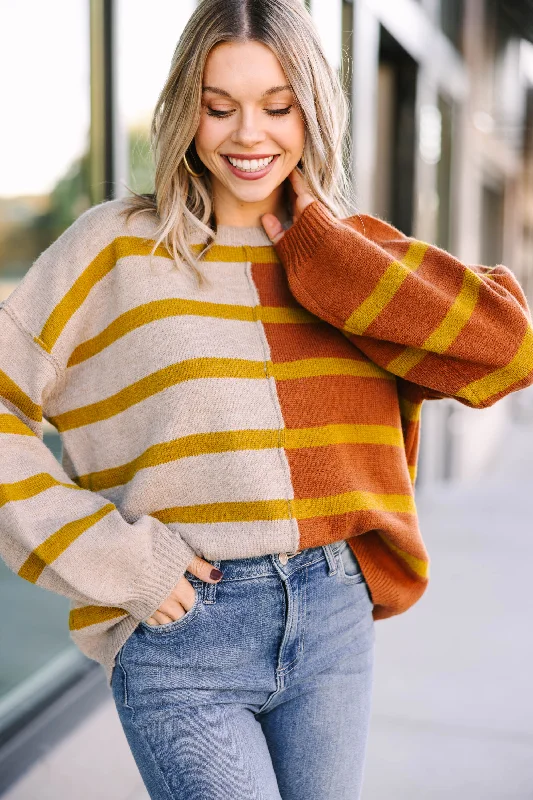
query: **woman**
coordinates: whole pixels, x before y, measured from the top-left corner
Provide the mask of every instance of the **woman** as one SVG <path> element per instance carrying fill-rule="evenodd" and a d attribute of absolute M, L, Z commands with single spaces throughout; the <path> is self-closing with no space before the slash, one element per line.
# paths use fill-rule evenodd
<path fill-rule="evenodd" d="M 298 0 L 203 0 L 192 15 L 179 42 L 152 124 L 156 155 L 155 194 L 102 203 L 86 212 L 40 257 L 0 310 L 2 471 L 2 556 L 21 577 L 71 598 L 70 635 L 84 653 L 104 665 L 124 731 L 152 798 L 347 798 L 360 798 L 370 711 L 375 620 L 404 612 L 420 598 L 427 585 L 429 559 L 418 528 L 413 495 L 422 400 L 452 397 L 473 408 L 483 408 L 533 382 L 533 330 L 525 296 L 509 268 L 468 267 L 443 250 L 411 238 L 376 217 L 354 214 L 341 151 L 347 124 L 346 105 L 338 79 L 326 61 L 310 17 Z M 42 416 L 55 424 L 64 442 L 61 468 L 42 442 Z"/>

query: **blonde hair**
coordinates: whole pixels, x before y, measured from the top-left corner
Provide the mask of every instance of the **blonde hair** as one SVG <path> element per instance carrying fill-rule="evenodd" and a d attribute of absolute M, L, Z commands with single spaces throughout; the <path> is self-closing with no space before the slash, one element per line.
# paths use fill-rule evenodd
<path fill-rule="evenodd" d="M 182 262 L 188 264 L 201 284 L 205 278 L 198 269 L 199 263 L 214 242 L 216 230 L 209 171 L 205 167 L 203 177 L 194 177 L 186 170 L 183 160 L 184 154 L 193 171 L 200 172 L 196 151 L 190 149 L 200 121 L 203 72 L 207 58 L 213 46 L 223 42 L 260 41 L 274 52 L 293 90 L 305 124 L 305 141 L 302 172 L 311 192 L 337 218 L 355 213 L 355 198 L 349 173 L 350 134 L 349 129 L 349 105 L 339 77 L 326 59 L 312 18 L 300 0 L 201 0 L 187 22 L 174 52 L 168 77 L 157 101 L 150 129 L 151 145 L 155 160 L 155 194 L 138 194 L 131 189 L 133 197 L 126 197 L 127 207 L 122 211 L 128 217 L 145 212 L 155 213 L 159 219 L 152 255 L 162 242 L 179 268 Z M 198 254 L 189 246 L 191 241 L 207 241 L 206 245 Z"/>

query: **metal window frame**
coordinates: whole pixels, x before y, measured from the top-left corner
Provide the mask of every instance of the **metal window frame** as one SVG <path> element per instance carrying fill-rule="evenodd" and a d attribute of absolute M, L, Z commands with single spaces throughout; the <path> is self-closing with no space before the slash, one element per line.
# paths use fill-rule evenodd
<path fill-rule="evenodd" d="M 46 680 L 36 674 L 34 678 L 35 690 L 30 697 L 22 696 L 16 714 L 14 708 L 10 709 L 9 718 L 0 734 L 0 796 L 14 785 L 35 763 L 49 752 L 105 701 L 109 700 L 110 692 L 103 670 L 99 664 L 79 654 L 79 658 L 66 659 L 63 670 Z M 92 205 L 114 198 L 116 193 L 116 147 L 117 129 L 115 20 L 116 0 L 89 0 L 90 70 L 90 100 L 91 112 L 90 135 L 90 188 Z"/>

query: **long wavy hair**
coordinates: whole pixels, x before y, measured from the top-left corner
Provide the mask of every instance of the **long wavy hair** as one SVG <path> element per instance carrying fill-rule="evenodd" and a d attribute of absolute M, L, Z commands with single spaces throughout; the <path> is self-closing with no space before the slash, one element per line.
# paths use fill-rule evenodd
<path fill-rule="evenodd" d="M 355 195 L 350 174 L 349 102 L 342 88 L 342 79 L 326 60 L 314 21 L 300 0 L 201 0 L 186 24 L 173 55 L 167 80 L 158 98 L 151 123 L 150 138 L 155 164 L 155 191 L 151 194 L 139 194 L 127 187 L 131 193 L 122 212 L 127 218 L 143 212 L 155 214 L 159 220 L 151 257 L 161 243 L 171 255 L 177 267 L 188 264 L 201 285 L 205 279 L 198 267 L 215 240 L 216 224 L 213 208 L 210 174 L 206 168 L 202 177 L 194 177 L 184 168 L 183 155 L 195 172 L 201 172 L 202 164 L 196 152 L 194 138 L 200 121 L 203 73 L 208 54 L 219 43 L 257 41 L 269 47 L 276 56 L 293 90 L 305 124 L 305 139 L 302 172 L 312 194 L 323 203 L 335 217 L 340 218 L 356 213 Z M 191 247 L 191 242 L 206 243 L 200 251 Z"/>

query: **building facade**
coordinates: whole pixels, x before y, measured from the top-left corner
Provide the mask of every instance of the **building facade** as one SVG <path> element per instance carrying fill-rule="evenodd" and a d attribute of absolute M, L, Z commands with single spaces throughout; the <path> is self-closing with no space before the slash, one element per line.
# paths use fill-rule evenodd
<path fill-rule="evenodd" d="M 445 248 L 467 263 L 506 264 L 516 273 L 532 304 L 533 300 L 533 50 L 528 3 L 477 0 L 307 0 L 306 5 L 314 19 L 330 63 L 338 70 L 351 104 L 351 137 L 347 144 L 360 212 L 381 216 L 405 232 Z M 150 118 L 176 43 L 196 0 L 153 0 L 148 15 L 145 0 L 30 0 L 26 3 L 0 5 L 0 26 L 12 33 L 13 47 L 5 47 L 0 62 L 12 79 L 0 88 L 2 103 L 16 124 L 4 127 L 0 172 L 0 301 L 10 293 L 38 255 L 86 208 L 104 199 L 153 188 L 153 164 L 149 144 Z M 68 639 L 67 601 L 17 579 L 0 561 L 0 595 L 11 610 L 0 622 L 0 792 L 34 759 L 106 693 L 98 665 L 85 659 Z M 417 489 L 439 482 L 479 476 L 495 454 L 516 400 L 511 396 L 481 413 L 449 399 L 424 403 Z M 48 424 L 44 441 L 59 459 L 61 446 L 56 430 Z M 29 34 L 24 17 L 29 8 L 33 16 Z"/>

